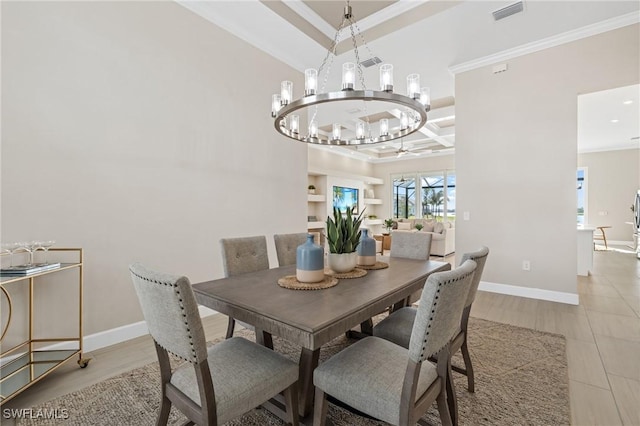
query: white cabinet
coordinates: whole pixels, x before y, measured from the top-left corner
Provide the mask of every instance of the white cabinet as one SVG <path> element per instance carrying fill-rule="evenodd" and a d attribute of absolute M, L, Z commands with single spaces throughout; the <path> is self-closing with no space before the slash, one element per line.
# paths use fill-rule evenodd
<path fill-rule="evenodd" d="M 588 276 L 593 269 L 593 253 L 594 247 L 593 236 L 594 228 L 589 227 L 577 228 L 577 274 L 583 276 Z"/>

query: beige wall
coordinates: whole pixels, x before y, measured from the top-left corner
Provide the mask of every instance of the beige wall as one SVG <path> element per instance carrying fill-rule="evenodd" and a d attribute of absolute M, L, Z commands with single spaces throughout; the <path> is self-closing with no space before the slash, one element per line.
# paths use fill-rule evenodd
<path fill-rule="evenodd" d="M 333 171 L 336 174 L 343 174 L 365 176 L 373 176 L 373 165 L 365 161 L 333 153 L 325 149 L 319 149 L 310 147 L 308 151 L 308 164 L 309 170 Z"/>
<path fill-rule="evenodd" d="M 490 247 L 491 253 L 482 281 L 576 294 L 576 200 L 575 177 L 577 162 L 577 96 L 581 94 L 639 83 L 639 25 L 633 25 L 507 61 L 510 69 L 494 76 L 489 66 L 456 75 L 456 157 L 458 218 L 465 211 L 470 212 L 470 221 L 457 221 L 456 252 L 465 252 L 484 244 Z M 531 272 L 522 271 L 522 260 L 531 261 Z"/>
<path fill-rule="evenodd" d="M 194 282 L 223 276 L 219 238 L 267 234 L 272 263 L 276 264 L 272 234 L 297 231 L 307 225 L 300 208 L 306 201 L 307 150 L 305 145 L 286 140 L 273 131 L 269 100 L 285 76 L 301 87 L 301 74 L 172 2 L 2 2 L 2 240 L 56 239 L 58 246 L 84 247 L 86 259 L 85 276 L 85 335 L 142 320 L 126 265 L 137 260 L 166 272 L 188 275 Z M 39 297 L 49 301 L 59 301 L 57 289 L 43 286 Z M 54 314 L 43 316 L 50 327 L 62 319 Z"/>
<path fill-rule="evenodd" d="M 590 225 L 599 226 L 612 226 L 606 230 L 607 240 L 632 242 L 633 226 L 624 222 L 633 222 L 634 216 L 630 208 L 633 204 L 635 195 L 640 186 L 638 184 L 640 177 L 640 149 L 630 149 L 613 151 L 588 153 L 578 155 L 578 166 L 587 168 L 587 221 Z"/>

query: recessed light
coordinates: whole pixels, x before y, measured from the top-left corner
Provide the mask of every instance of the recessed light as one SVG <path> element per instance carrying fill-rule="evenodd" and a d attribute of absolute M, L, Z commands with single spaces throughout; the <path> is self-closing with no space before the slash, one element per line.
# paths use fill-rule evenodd
<path fill-rule="evenodd" d="M 617 123 L 620 121 L 617 119 L 613 119 L 612 118 L 611 123 Z"/>
<path fill-rule="evenodd" d="M 633 101 L 631 100 L 627 100 L 623 102 L 624 105 L 628 105 L 633 103 Z"/>

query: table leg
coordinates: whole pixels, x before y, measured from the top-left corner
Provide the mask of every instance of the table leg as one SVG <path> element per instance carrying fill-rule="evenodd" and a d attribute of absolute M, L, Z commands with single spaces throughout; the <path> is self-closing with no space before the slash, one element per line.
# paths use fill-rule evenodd
<path fill-rule="evenodd" d="M 313 373 L 319 362 L 320 349 L 312 350 L 306 348 L 302 348 L 299 364 L 299 409 L 301 417 L 305 417 L 305 418 L 313 412 L 313 408 L 315 389 L 313 382 Z"/>
<path fill-rule="evenodd" d="M 256 343 L 257 343 L 268 348 L 273 350 L 273 344 L 272 335 L 269 333 L 261 329 L 256 328 L 255 331 L 256 339 Z"/>
<path fill-rule="evenodd" d="M 346 333 L 346 337 L 356 339 L 361 339 L 373 335 L 373 324 L 372 319 L 368 319 L 360 324 L 361 331 L 349 330 Z"/>

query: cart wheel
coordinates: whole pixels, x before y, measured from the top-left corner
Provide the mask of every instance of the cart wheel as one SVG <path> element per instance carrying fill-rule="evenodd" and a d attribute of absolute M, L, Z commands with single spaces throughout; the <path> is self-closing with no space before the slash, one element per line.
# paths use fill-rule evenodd
<path fill-rule="evenodd" d="M 82 358 L 77 361 L 77 362 L 81 369 L 82 368 L 86 368 L 88 364 L 91 359 L 92 358 Z"/>

